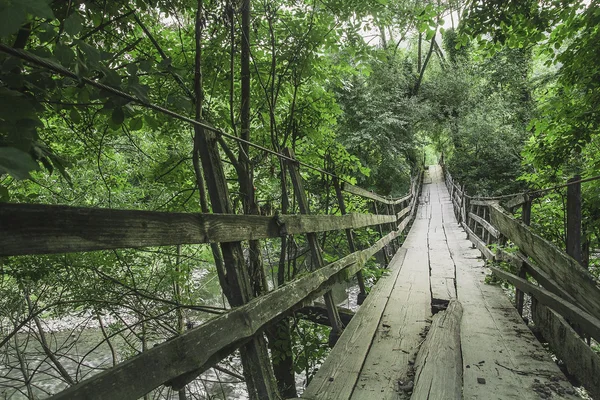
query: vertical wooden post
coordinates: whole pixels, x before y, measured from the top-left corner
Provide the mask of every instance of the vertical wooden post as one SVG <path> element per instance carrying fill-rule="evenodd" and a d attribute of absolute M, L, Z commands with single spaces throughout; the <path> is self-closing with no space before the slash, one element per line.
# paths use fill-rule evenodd
<path fill-rule="evenodd" d="M 472 232 L 473 231 L 475 234 L 475 222 L 473 218 L 469 218 L 469 223 L 468 225 Z M 477 207 L 469 203 L 469 213 L 477 214 L 475 212 L 475 207 Z"/>
<path fill-rule="evenodd" d="M 464 202 L 463 211 L 464 212 L 463 221 L 467 226 L 470 226 L 470 219 L 469 215 L 470 209 L 470 200 L 467 195 L 466 188 L 463 193 L 464 198 Z"/>
<path fill-rule="evenodd" d="M 462 217 L 461 222 L 466 222 L 467 218 L 467 213 L 468 207 L 467 209 L 468 199 L 465 185 L 462 186 L 462 191 L 463 195 L 461 205 L 461 213 Z"/>
<path fill-rule="evenodd" d="M 336 194 L 341 214 L 346 216 L 347 212 L 343 195 L 338 179 L 334 177 L 333 181 Z M 357 300 L 357 304 L 360 305 L 363 303 L 367 295 L 363 277 L 361 269 L 356 274 L 357 279 L 359 288 L 359 292 Z M 350 252 L 353 253 L 357 251 L 353 235 L 352 229 L 346 229 L 345 231 L 349 247 Z"/>
<path fill-rule="evenodd" d="M 491 244 L 492 242 L 492 238 L 491 234 L 486 230 L 488 229 L 483 228 L 483 233 L 485 240 L 484 240 L 487 245 Z M 489 207 L 484 206 L 483 209 L 482 218 L 487 221 L 489 222 Z"/>
<path fill-rule="evenodd" d="M 521 216 L 523 223 L 529 226 L 531 221 L 531 216 L 532 200 L 526 193 L 525 196 L 525 201 L 522 206 L 522 216 Z"/>
<path fill-rule="evenodd" d="M 196 126 L 195 143 L 199 152 L 207 185 L 213 212 L 232 214 L 233 210 L 231 205 L 225 176 L 217 145 L 217 138 L 212 132 L 208 132 Z M 267 346 L 262 333 L 257 335 L 249 342 L 240 348 L 242 363 L 250 398 L 255 399 L 274 399 L 277 395 L 277 390 L 269 358 Z M 236 307 L 244 304 L 251 300 L 254 296 L 251 280 L 246 267 L 241 242 L 220 243 L 223 256 L 225 271 L 219 271 L 219 273 L 225 272 L 225 276 L 219 276 L 221 282 L 227 282 L 228 286 L 223 288 L 231 306 Z"/>
<path fill-rule="evenodd" d="M 395 215 L 394 205 L 392 204 L 387 204 L 386 206 L 386 210 L 388 215 Z M 390 243 L 391 246 L 394 254 L 396 253 L 397 249 L 395 240 L 392 240 Z M 396 230 L 396 223 L 393 223 L 393 222 L 388 224 L 390 231 L 391 232 Z"/>
<path fill-rule="evenodd" d="M 582 265 L 581 227 L 582 222 L 581 205 L 581 182 L 570 184 L 567 188 L 567 219 L 566 242 L 566 252 Z M 579 181 L 582 179 L 579 175 L 576 175 L 568 181 L 569 183 Z"/>
<path fill-rule="evenodd" d="M 298 163 L 286 159 L 286 161 L 298 203 L 301 214 L 310 214 L 308 201 L 304 190 L 302 178 L 297 167 Z M 335 303 L 333 299 L 331 291 L 327 291 L 324 295 L 325 302 L 329 319 L 332 327 L 329 339 L 329 345 L 333 347 L 341 335 L 343 330 L 343 326 Z M 315 233 L 307 233 L 306 236 L 311 253 L 314 265 L 318 268 L 324 267 L 324 262 L 319 244 Z M 289 158 L 295 159 L 295 155 L 292 149 L 285 148 L 282 153 Z"/>
<path fill-rule="evenodd" d="M 530 225 L 531 217 L 531 213 L 532 199 L 525 193 L 525 201 L 522 206 L 522 220 L 526 225 Z M 523 316 L 524 300 L 524 292 L 520 291 L 519 289 L 515 288 L 515 296 L 516 308 L 520 315 Z M 527 274 L 525 269 L 525 265 L 522 263 L 517 272 L 519 277 L 527 280 Z M 533 297 L 531 301 L 534 301 Z"/>
<path fill-rule="evenodd" d="M 387 255 L 386 248 L 386 246 L 385 246 L 381 248 L 381 252 L 385 265 L 384 269 L 385 267 L 386 269 L 389 264 L 389 259 Z M 380 235 L 380 239 L 384 237 L 383 231 L 382 224 L 376 226 Z M 376 200 L 372 202 L 374 209 L 376 215 L 379 215 L 379 213 Z"/>
<path fill-rule="evenodd" d="M 473 231 L 477 237 L 481 238 L 481 236 L 479 232 L 479 225 L 477 221 L 473 220 Z M 478 216 L 481 216 L 481 211 L 480 213 L 481 206 L 477 205 L 474 208 L 474 214 Z"/>
<path fill-rule="evenodd" d="M 524 292 L 520 291 L 521 290 L 516 289 L 515 295 L 516 295 L 515 299 L 516 303 L 516 308 L 519 314 L 519 315 L 523 316 L 524 302 Z M 527 279 L 527 275 L 524 263 L 521 263 L 521 265 L 518 269 L 518 276 L 523 279 Z"/>

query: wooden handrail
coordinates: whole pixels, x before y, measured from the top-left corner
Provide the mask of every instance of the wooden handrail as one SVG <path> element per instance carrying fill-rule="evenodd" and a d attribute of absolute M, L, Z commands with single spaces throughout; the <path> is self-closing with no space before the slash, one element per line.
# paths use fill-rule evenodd
<path fill-rule="evenodd" d="M 230 242 L 280 237 L 285 234 L 296 234 L 358 228 L 397 222 L 395 215 L 349 214 L 341 216 L 329 215 L 280 215 L 272 217 L 253 215 L 201 214 L 88 208 L 50 205 L 0 203 L 0 256 L 38 254 L 53 254 L 58 253 L 185 244 L 197 244 L 213 242 Z"/>
<path fill-rule="evenodd" d="M 334 283 L 348 279 L 362 269 L 365 262 L 376 253 L 402 234 L 416 214 L 418 193 L 422 176 L 412 181 L 411 194 L 397 200 L 388 200 L 374 194 L 370 196 L 391 205 L 410 201 L 410 205 L 393 215 L 349 214 L 340 216 L 304 215 L 280 215 L 270 216 L 158 212 L 152 211 L 103 209 L 52 205 L 17 204 L 1 203 L 0 208 L 0 256 L 47 254 L 182 244 L 198 244 L 210 242 L 232 242 L 278 237 L 285 235 L 360 228 L 391 223 L 396 228 L 367 249 L 355 252 L 286 284 L 275 290 L 216 317 L 196 328 L 152 348 L 112 368 L 79 383 L 55 395 L 52 399 L 83 398 L 91 399 L 110 398 L 138 398 L 162 384 L 173 385 L 197 376 L 249 340 L 267 326 L 330 290 Z"/>
<path fill-rule="evenodd" d="M 479 249 L 486 259 L 491 259 L 507 261 L 516 266 L 519 276 L 507 272 L 493 266 L 489 267 L 495 275 L 513 284 L 516 289 L 516 307 L 521 313 L 523 305 L 523 293 L 528 293 L 536 300 L 532 302 L 533 319 L 537 327 L 556 353 L 564 362 L 568 370 L 578 378 L 590 393 L 600 395 L 600 381 L 598 377 L 600 358 L 581 339 L 580 335 L 589 335 L 600 341 L 600 287 L 587 270 L 565 252 L 532 231 L 528 225 L 531 211 L 531 199 L 526 195 L 519 195 L 507 200 L 504 204 L 511 210 L 523 205 L 522 221 L 518 221 L 507 212 L 496 202 L 488 200 L 468 199 L 468 205 L 484 211 L 484 216 L 469 212 L 462 224 L 470 239 Z M 498 246 L 495 254 L 486 245 L 486 235 L 489 244 L 489 235 L 493 236 L 501 245 L 507 239 L 517 245 L 521 253 L 510 254 Z M 446 171 L 445 179 L 448 189 L 458 194 L 450 174 Z M 527 281 L 527 274 L 533 277 L 541 287 Z M 476 232 L 479 225 L 486 233 L 479 237 Z M 577 329 L 573 329 L 569 323 L 575 323 Z M 459 205 L 453 201 L 455 211 Z"/>
<path fill-rule="evenodd" d="M 409 217 L 404 218 L 396 230 L 386 235 L 369 248 L 353 253 L 297 279 L 263 296 L 258 297 L 243 305 L 217 317 L 186 333 L 154 347 L 112 368 L 79 383 L 50 398 L 56 400 L 78 398 L 94 399 L 115 398 L 138 398 L 159 386 L 189 373 L 199 374 L 230 353 L 266 326 L 276 321 L 286 314 L 328 291 L 333 284 L 347 279 L 360 270 L 368 259 L 402 233 L 415 213 L 416 201 Z"/>
<path fill-rule="evenodd" d="M 379 202 L 383 204 L 391 205 L 395 205 L 400 204 L 408 200 L 410 200 L 413 194 L 411 193 L 401 198 L 395 200 L 386 198 L 362 188 L 352 185 L 348 183 L 343 183 L 342 190 L 355 195 Z"/>

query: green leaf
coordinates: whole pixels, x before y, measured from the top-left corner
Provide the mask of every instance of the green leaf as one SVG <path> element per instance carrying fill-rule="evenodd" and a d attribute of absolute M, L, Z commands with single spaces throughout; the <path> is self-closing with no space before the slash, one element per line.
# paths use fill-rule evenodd
<path fill-rule="evenodd" d="M 54 57 L 64 66 L 69 67 L 75 58 L 75 54 L 71 48 L 59 42 L 55 47 L 54 52 Z"/>
<path fill-rule="evenodd" d="M 146 123 L 150 126 L 150 128 L 154 130 L 158 129 L 159 125 L 158 121 L 153 117 L 148 115 L 147 114 L 144 118 Z"/>
<path fill-rule="evenodd" d="M 143 127 L 143 120 L 141 116 L 138 116 L 130 121 L 129 126 L 130 130 L 134 131 L 139 130 Z"/>
<path fill-rule="evenodd" d="M 7 173 L 19 180 L 30 178 L 29 172 L 35 170 L 39 170 L 39 166 L 28 153 L 13 147 L 0 147 L 0 173 Z"/>
<path fill-rule="evenodd" d="M 426 40 L 432 40 L 436 32 L 434 29 L 428 29 L 426 35 Z"/>
<path fill-rule="evenodd" d="M 111 117 L 112 123 L 117 126 L 120 126 L 124 122 L 125 116 L 124 112 L 122 107 L 116 107 L 113 111 Z"/>
<path fill-rule="evenodd" d="M 100 53 L 96 47 L 90 45 L 83 41 L 79 40 L 76 42 L 80 50 L 84 53 L 86 59 L 92 67 L 96 67 L 100 63 L 101 59 Z"/>
<path fill-rule="evenodd" d="M 25 96 L 15 91 L 9 90 L 4 88 L 0 88 L 0 118 L 9 121 L 16 121 L 20 119 L 31 118 L 35 118 L 35 107 Z"/>
<path fill-rule="evenodd" d="M 49 5 L 47 0 L 20 0 L 21 5 L 30 13 L 36 17 L 51 19 L 54 19 L 54 15 L 52 10 Z"/>
<path fill-rule="evenodd" d="M 79 112 L 74 108 L 72 108 L 69 114 L 71 119 L 73 123 L 77 124 L 81 122 L 81 116 Z"/>
<path fill-rule="evenodd" d="M 64 26 L 65 32 L 72 36 L 76 35 L 80 32 L 82 28 L 83 20 L 81 16 L 76 12 L 73 12 L 70 16 L 66 18 L 64 22 Z"/>
<path fill-rule="evenodd" d="M 20 4 L 8 4 L 0 6 L 0 37 L 8 36 L 17 32 L 24 23 L 26 19 L 26 15 L 25 11 Z"/>
<path fill-rule="evenodd" d="M 0 201 L 9 201 L 10 199 L 10 197 L 9 192 L 7 188 L 1 185 L 0 186 Z"/>

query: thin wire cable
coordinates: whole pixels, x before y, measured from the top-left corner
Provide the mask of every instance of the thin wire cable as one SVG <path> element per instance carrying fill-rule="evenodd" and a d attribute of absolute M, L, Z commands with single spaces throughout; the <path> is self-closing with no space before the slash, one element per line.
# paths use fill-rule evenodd
<path fill-rule="evenodd" d="M 519 195 L 541 197 L 536 195 L 570 186 L 571 185 L 595 181 L 600 179 L 600 175 L 595 176 L 570 182 L 567 183 L 533 191 L 528 191 L 510 194 L 498 196 L 490 197 L 474 197 L 466 195 L 464 196 L 473 200 L 501 200 L 507 198 L 513 198 Z"/>
<path fill-rule="evenodd" d="M 105 91 L 138 104 L 142 106 L 191 124 L 198 126 L 222 136 L 250 146 L 283 159 L 297 163 L 305 167 L 333 177 L 345 182 L 346 180 L 332 173 L 293 158 L 284 155 L 275 151 L 246 140 L 227 133 L 204 122 L 200 122 L 139 98 L 107 85 L 87 78 L 78 76 L 77 74 L 50 60 L 36 56 L 24 50 L 13 48 L 4 44 L 0 43 L 0 51 L 36 65 L 43 67 L 60 75 L 65 76 Z"/>

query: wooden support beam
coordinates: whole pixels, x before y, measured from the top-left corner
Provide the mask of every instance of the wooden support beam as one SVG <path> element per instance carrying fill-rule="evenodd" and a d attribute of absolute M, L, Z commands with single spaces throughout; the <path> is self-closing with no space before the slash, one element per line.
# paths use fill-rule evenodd
<path fill-rule="evenodd" d="M 490 201 L 486 200 L 483 200 L 471 199 L 470 202 L 471 205 L 476 206 L 488 206 L 490 205 Z"/>
<path fill-rule="evenodd" d="M 522 205 L 527 201 L 526 196 L 520 194 L 509 200 L 504 203 L 504 205 L 506 209 L 511 211 L 515 208 Z"/>
<path fill-rule="evenodd" d="M 447 309 L 434 315 L 432 324 L 427 336 L 416 357 L 415 366 L 416 372 L 412 398 L 425 400 L 432 399 L 462 399 L 463 377 L 463 366 L 461 349 L 460 328 L 463 311 L 461 304 L 455 300 L 451 300 Z"/>
<path fill-rule="evenodd" d="M 498 205 L 494 204 L 491 208 L 491 223 L 504 235 L 516 244 L 522 252 L 536 261 L 538 267 L 546 273 L 577 301 L 579 305 L 596 318 L 600 318 L 600 290 L 591 274 L 575 260 L 563 252 L 554 245 L 533 232 L 523 223 L 514 219 Z"/>
<path fill-rule="evenodd" d="M 576 175 L 567 182 L 579 182 L 571 184 L 567 187 L 567 207 L 566 248 L 566 252 L 581 265 L 582 263 L 582 256 L 581 233 L 582 226 L 581 191 L 580 175 Z"/>
<path fill-rule="evenodd" d="M 306 214 L 310 213 L 309 205 L 304 188 L 302 178 L 298 169 L 298 164 L 294 162 L 287 160 L 288 169 L 301 213 Z M 324 298 L 332 328 L 330 333 L 329 342 L 330 346 L 333 347 L 343 332 L 344 326 L 341 320 L 330 290 L 324 294 Z M 315 269 L 321 269 L 325 264 L 323 258 L 321 249 L 318 242 L 316 234 L 309 232 L 306 236 L 312 257 L 312 261 Z M 295 160 L 295 155 L 292 149 L 286 148 L 283 151 L 284 155 Z"/>
<path fill-rule="evenodd" d="M 489 266 L 493 273 L 500 278 L 507 280 L 522 291 L 529 294 L 542 304 L 551 308 L 565 318 L 580 325 L 583 330 L 595 339 L 600 341 L 600 320 L 577 306 L 563 299 L 549 291 L 544 289 L 516 276 L 494 266 Z"/>
<path fill-rule="evenodd" d="M 401 198 L 394 200 L 393 203 L 395 205 L 401 205 L 406 202 L 410 201 L 413 195 L 414 194 L 410 193 L 409 194 Z"/>
<path fill-rule="evenodd" d="M 466 224 L 462 223 L 463 228 L 467 234 L 470 241 L 479 249 L 483 256 L 487 260 L 494 259 L 494 255 L 490 249 L 486 245 Z"/>
<path fill-rule="evenodd" d="M 522 206 L 522 217 L 521 215 L 522 220 L 525 225 L 529 226 L 531 222 L 531 221 L 532 199 L 527 196 L 526 195 L 525 201 Z"/>
<path fill-rule="evenodd" d="M 401 220 L 406 214 L 410 213 L 411 209 L 411 205 L 409 203 L 409 205 L 397 213 L 396 216 L 397 220 Z"/>
<path fill-rule="evenodd" d="M 339 181 L 336 177 L 333 181 L 340 210 L 342 215 L 346 215 L 347 213 L 345 202 Z M 357 299 L 357 304 L 361 305 L 366 297 L 367 296 L 366 289 L 364 282 L 364 278 L 362 274 L 362 271 L 358 271 L 356 275 L 357 280 L 359 288 L 359 293 Z M 356 247 L 353 234 L 352 229 L 346 227 L 345 231 L 348 244 L 351 254 L 357 250 Z"/>
<path fill-rule="evenodd" d="M 366 198 L 379 202 L 383 204 L 393 204 L 393 201 L 392 201 L 372 192 L 350 184 L 345 182 L 342 187 L 342 190 L 346 191 L 346 192 Z"/>
<path fill-rule="evenodd" d="M 483 218 L 473 213 L 469 213 L 469 217 L 481 225 L 484 229 L 486 231 L 492 236 L 497 239 L 500 235 L 500 232 L 487 221 Z"/>
<path fill-rule="evenodd" d="M 387 254 L 386 248 L 384 246 L 381 251 L 381 257 L 384 263 L 386 268 L 389 264 L 389 258 Z M 384 237 L 383 229 L 383 225 L 378 225 L 377 227 L 378 233 L 379 231 L 380 238 Z M 377 205 L 377 202 L 372 202 L 372 203 L 374 210 L 374 214 L 379 215 L 379 209 Z"/>
<path fill-rule="evenodd" d="M 88 208 L 50 205 L 0 203 L 0 244 L 0 256 L 62 253 L 127 248 L 222 242 L 234 242 L 279 237 L 285 234 L 296 234 L 365 227 L 394 222 L 395 216 L 378 216 L 367 214 L 348 214 L 341 216 L 325 215 L 278 215 L 274 217 L 250 215 L 183 213 Z"/>
<path fill-rule="evenodd" d="M 533 321 L 535 324 L 535 328 L 548 342 L 552 351 L 556 354 L 557 358 L 563 362 L 568 372 L 575 377 L 586 389 L 593 398 L 600 398 L 600 356 L 582 340 L 578 336 L 577 332 L 557 313 L 537 302 L 533 302 L 532 307 Z"/>

